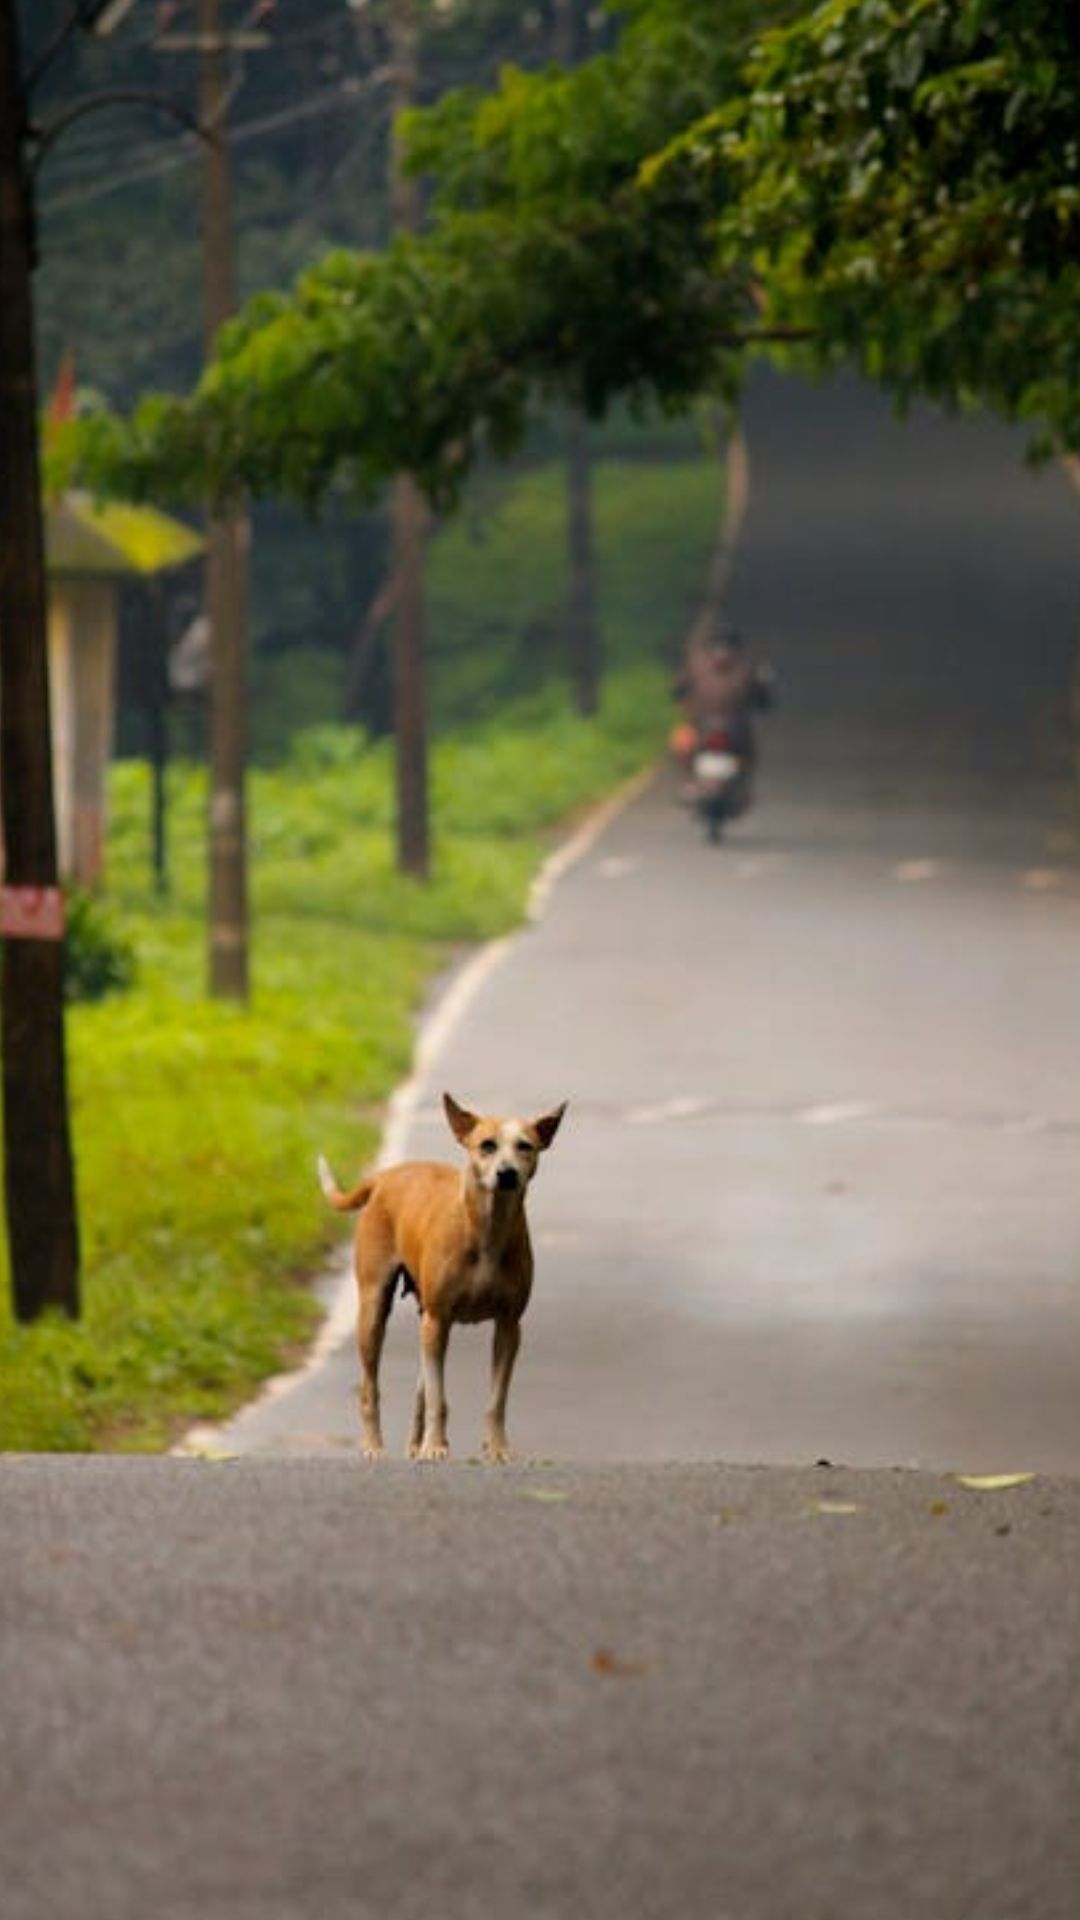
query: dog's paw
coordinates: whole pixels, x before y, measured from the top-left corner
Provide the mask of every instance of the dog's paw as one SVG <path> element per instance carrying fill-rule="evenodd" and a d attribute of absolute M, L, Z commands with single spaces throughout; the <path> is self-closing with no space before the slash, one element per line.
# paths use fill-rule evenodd
<path fill-rule="evenodd" d="M 447 1459 L 450 1451 L 447 1442 L 428 1442 L 424 1441 L 415 1451 L 412 1457 L 422 1462 L 439 1461 Z"/>
<path fill-rule="evenodd" d="M 482 1457 L 486 1463 L 495 1464 L 509 1464 L 515 1459 L 515 1455 L 507 1442 L 501 1442 L 489 1440 L 484 1443 L 482 1450 Z"/>
<path fill-rule="evenodd" d="M 364 1459 L 370 1461 L 382 1460 L 385 1456 L 385 1449 L 381 1444 L 363 1443 L 361 1447 L 361 1454 Z"/>

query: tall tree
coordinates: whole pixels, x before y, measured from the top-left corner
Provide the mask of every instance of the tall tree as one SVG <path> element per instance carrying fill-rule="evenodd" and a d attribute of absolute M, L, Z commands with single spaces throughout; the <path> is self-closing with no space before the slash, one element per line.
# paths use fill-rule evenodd
<path fill-rule="evenodd" d="M 426 880 L 430 866 L 426 668 L 424 617 L 424 562 L 427 509 L 414 477 L 402 472 L 393 481 L 391 499 L 394 590 L 393 615 L 394 693 L 397 795 L 397 853 L 400 870 Z M 418 27 L 416 0 L 390 0 L 390 38 L 394 119 L 391 135 L 390 174 L 391 226 L 396 233 L 416 233 L 422 221 L 419 184 L 403 167 L 401 115 L 416 103 L 418 87 Z"/>
<path fill-rule="evenodd" d="M 249 991 L 246 790 L 247 719 L 246 622 L 248 525 L 244 513 L 233 507 L 211 513 L 207 531 L 206 592 L 210 631 L 209 985 L 215 997 L 246 1000 Z M 207 359 L 212 357 L 221 327 L 235 308 L 231 191 L 226 121 L 229 92 L 229 49 L 219 0 L 198 0 L 199 117 L 206 139 L 203 182 L 204 326 Z"/>
<path fill-rule="evenodd" d="M 592 481 L 587 421 L 581 406 L 570 403 L 565 430 L 568 586 L 566 615 L 570 677 L 577 711 L 589 717 L 599 710 L 601 692 L 601 672 L 599 634 L 595 604 Z M 578 63 L 583 51 L 583 26 L 581 0 L 555 0 L 555 50 L 557 59 L 568 69 Z"/>
<path fill-rule="evenodd" d="M 4 841 L 2 1031 L 6 1210 L 16 1316 L 30 1321 L 51 1305 L 76 1316 L 79 1310 L 79 1251 L 66 1082 L 63 994 L 63 952 L 53 793 L 31 276 L 32 215 L 25 161 L 27 113 L 22 85 L 15 0 L 0 0 L 0 782 Z"/>

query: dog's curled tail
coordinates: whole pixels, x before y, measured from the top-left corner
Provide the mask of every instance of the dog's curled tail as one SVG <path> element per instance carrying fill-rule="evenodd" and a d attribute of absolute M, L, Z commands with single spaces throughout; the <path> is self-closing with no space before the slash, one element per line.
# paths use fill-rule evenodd
<path fill-rule="evenodd" d="M 343 1212 L 360 1210 L 366 1203 L 374 1188 L 374 1176 L 366 1176 L 348 1194 L 339 1189 L 325 1157 L 319 1156 L 317 1164 L 319 1183 L 326 1200 L 335 1210 Z"/>

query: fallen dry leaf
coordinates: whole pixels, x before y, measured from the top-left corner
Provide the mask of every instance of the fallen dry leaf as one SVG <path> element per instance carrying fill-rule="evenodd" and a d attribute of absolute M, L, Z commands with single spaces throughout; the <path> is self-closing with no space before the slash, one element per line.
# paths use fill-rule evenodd
<path fill-rule="evenodd" d="M 929 1510 L 932 1515 L 939 1516 L 946 1514 L 949 1510 L 949 1503 L 943 1500 L 938 1500 L 930 1504 Z"/>
<path fill-rule="evenodd" d="M 1030 1483 L 1036 1478 L 1035 1472 L 1024 1472 L 977 1475 L 958 1474 L 953 1476 L 958 1483 L 969 1489 L 984 1491 L 1004 1490 Z"/>
<path fill-rule="evenodd" d="M 642 1674 L 645 1670 L 644 1663 L 625 1661 L 606 1648 L 600 1648 L 593 1653 L 591 1662 L 592 1670 L 596 1673 L 608 1676 L 621 1677 L 629 1677 Z"/>

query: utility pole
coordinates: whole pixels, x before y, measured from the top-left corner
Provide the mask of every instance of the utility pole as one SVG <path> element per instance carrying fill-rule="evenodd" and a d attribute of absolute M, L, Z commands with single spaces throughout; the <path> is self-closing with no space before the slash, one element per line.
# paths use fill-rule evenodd
<path fill-rule="evenodd" d="M 51 1306 L 76 1317 L 79 1312 L 79 1247 L 66 1083 L 63 987 L 63 907 L 58 885 L 47 657 L 47 615 L 42 528 L 32 301 L 32 213 L 25 155 L 27 107 L 21 79 L 16 0 L 0 0 L 0 786 L 5 864 L 0 904 L 3 962 L 0 1010 L 4 1120 L 6 1217 L 16 1318 L 30 1322 Z"/>
<path fill-rule="evenodd" d="M 247 589 L 249 529 L 244 512 L 213 512 L 207 526 L 206 598 L 210 629 L 209 982 L 212 996 L 245 1001 L 249 992 L 249 934 L 245 776 L 247 749 Z M 207 135 L 203 165 L 204 330 L 206 358 L 212 357 L 219 330 L 235 309 L 231 179 L 227 139 L 229 41 L 221 21 L 221 0 L 197 0 L 198 115 Z"/>
<path fill-rule="evenodd" d="M 250 528 L 246 512 L 235 508 L 207 515 L 206 605 L 210 628 L 209 936 L 208 981 L 211 996 L 246 1001 L 249 991 L 249 928 L 245 773 L 247 753 L 247 605 Z M 154 42 L 159 51 L 196 52 L 199 130 L 204 136 L 203 183 L 204 343 L 207 360 L 212 356 L 220 328 L 235 310 L 235 287 L 231 179 L 227 135 L 230 56 L 239 51 L 258 51 L 270 44 L 267 35 L 256 27 L 227 32 L 222 19 L 222 0 L 197 0 L 195 35 L 166 30 Z"/>
<path fill-rule="evenodd" d="M 567 416 L 564 438 L 567 491 L 567 544 L 568 584 L 566 623 L 570 675 L 577 711 L 591 717 L 599 711 L 601 678 L 600 642 L 594 602 L 594 540 L 591 474 L 587 421 L 581 407 L 571 406 Z M 555 56 L 566 68 L 573 67 L 581 51 L 581 24 L 578 0 L 555 0 Z"/>
<path fill-rule="evenodd" d="M 428 511 L 422 492 L 410 476 L 402 473 L 393 482 L 391 497 L 393 579 L 395 584 L 393 634 L 397 804 L 397 857 L 400 870 L 425 880 L 431 871 L 428 781 L 428 733 L 425 652 L 424 558 Z M 404 173 L 398 115 L 415 103 L 418 92 L 418 29 L 415 0 L 390 0 L 391 99 L 394 116 L 390 161 L 390 212 L 393 231 L 415 232 L 420 228 L 422 211 L 419 183 Z"/>

